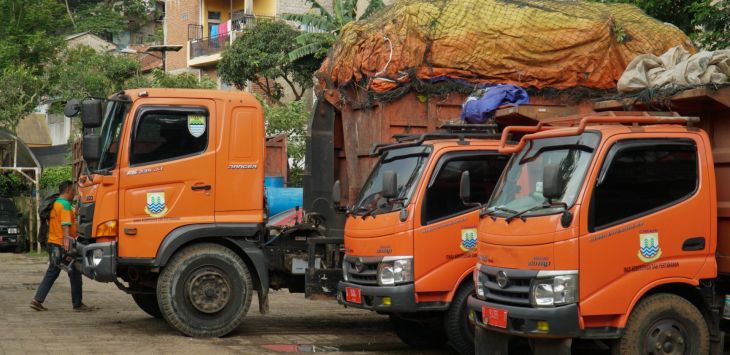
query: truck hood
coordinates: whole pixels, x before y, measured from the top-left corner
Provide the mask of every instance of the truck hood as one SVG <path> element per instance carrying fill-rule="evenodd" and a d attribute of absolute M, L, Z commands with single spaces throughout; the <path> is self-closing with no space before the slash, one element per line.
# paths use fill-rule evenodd
<path fill-rule="evenodd" d="M 409 219 L 404 222 L 400 222 L 400 211 L 382 214 L 373 217 L 349 216 L 346 221 L 344 234 L 345 238 L 345 247 L 347 255 L 368 256 L 404 256 L 413 254 L 413 239 L 412 220 Z M 413 214 L 409 212 L 409 217 Z"/>

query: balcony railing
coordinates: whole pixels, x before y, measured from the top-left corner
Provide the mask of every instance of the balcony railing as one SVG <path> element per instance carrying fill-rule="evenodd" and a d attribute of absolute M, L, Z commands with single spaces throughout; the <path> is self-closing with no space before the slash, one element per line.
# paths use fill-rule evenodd
<path fill-rule="evenodd" d="M 188 39 L 190 42 L 190 60 L 198 57 L 211 55 L 222 52 L 225 48 L 225 44 L 235 39 L 234 33 L 250 28 L 263 21 L 269 21 L 276 20 L 277 17 L 270 16 L 248 15 L 238 15 L 234 13 L 229 32 L 222 33 L 214 37 L 203 37 L 203 25 L 188 25 Z M 321 31 L 296 24 L 292 22 L 287 21 L 294 27 L 307 32 L 321 32 Z"/>
<path fill-rule="evenodd" d="M 226 44 L 230 41 L 230 32 L 227 32 L 214 37 L 210 37 L 193 40 L 190 41 L 190 59 L 202 56 L 206 56 L 211 55 L 222 52 L 225 48 Z"/>

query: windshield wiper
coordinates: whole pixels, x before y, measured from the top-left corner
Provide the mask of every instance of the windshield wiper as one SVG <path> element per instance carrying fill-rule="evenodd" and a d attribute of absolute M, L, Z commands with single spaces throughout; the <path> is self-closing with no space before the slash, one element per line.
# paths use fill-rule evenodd
<path fill-rule="evenodd" d="M 480 213 L 480 217 L 486 215 L 492 216 L 493 220 L 495 219 L 493 215 L 493 213 L 499 211 L 506 212 L 511 214 L 515 214 L 520 212 L 514 210 L 499 206 L 497 207 L 492 208 L 494 209 L 485 209 Z"/>
<path fill-rule="evenodd" d="M 523 221 L 527 220 L 523 216 L 524 214 L 538 210 L 546 208 L 558 207 L 562 207 L 564 211 L 568 211 L 567 203 L 562 202 L 547 202 L 540 205 L 534 206 L 525 210 L 518 212 L 514 213 L 511 215 L 505 218 L 505 222 L 509 223 L 514 219 L 519 217 Z"/>

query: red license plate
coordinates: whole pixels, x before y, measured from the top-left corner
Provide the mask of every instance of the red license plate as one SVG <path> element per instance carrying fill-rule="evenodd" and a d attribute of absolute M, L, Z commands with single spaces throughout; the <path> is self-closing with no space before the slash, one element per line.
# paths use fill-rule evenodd
<path fill-rule="evenodd" d="M 498 309 L 485 306 L 482 306 L 482 312 L 483 322 L 489 325 L 501 328 L 507 328 L 507 310 Z"/>
<path fill-rule="evenodd" d="M 361 290 L 358 288 L 347 287 L 346 290 L 346 301 L 348 302 L 360 304 L 362 303 L 361 294 Z"/>
<path fill-rule="evenodd" d="M 0 241 L 1 243 L 4 239 L 4 237 L 0 236 Z"/>

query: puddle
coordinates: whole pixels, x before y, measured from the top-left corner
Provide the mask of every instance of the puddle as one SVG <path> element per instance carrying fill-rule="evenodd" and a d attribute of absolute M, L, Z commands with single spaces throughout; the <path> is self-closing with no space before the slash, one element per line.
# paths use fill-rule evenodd
<path fill-rule="evenodd" d="M 315 353 L 338 352 L 357 352 L 396 351 L 408 349 L 404 344 L 379 344 L 364 344 L 330 345 L 297 344 L 277 344 L 261 345 L 262 348 L 271 351 L 285 353 Z"/>

